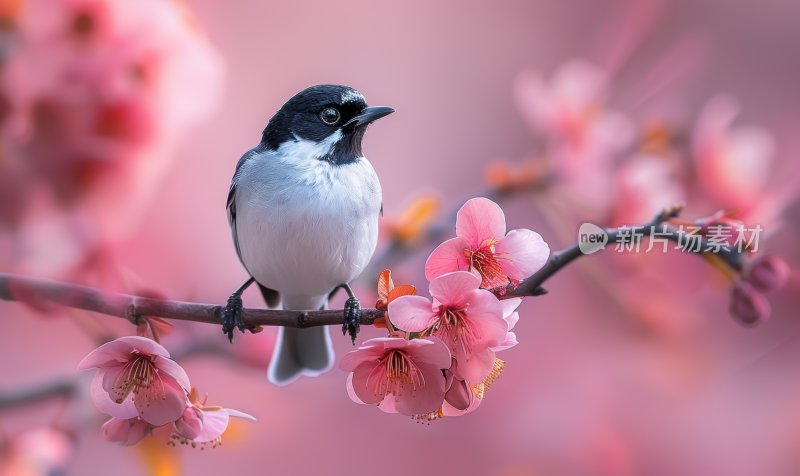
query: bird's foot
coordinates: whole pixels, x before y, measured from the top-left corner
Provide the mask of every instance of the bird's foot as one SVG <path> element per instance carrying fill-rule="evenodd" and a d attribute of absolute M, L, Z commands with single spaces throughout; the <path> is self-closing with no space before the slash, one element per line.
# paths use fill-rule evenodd
<path fill-rule="evenodd" d="M 362 314 L 360 302 L 355 296 L 350 296 L 345 303 L 343 311 L 344 313 L 344 321 L 342 327 L 342 331 L 343 335 L 349 335 L 354 346 L 355 345 L 355 341 L 360 329 L 361 314 Z"/>
<path fill-rule="evenodd" d="M 232 344 L 233 338 L 233 331 L 237 328 L 243 333 L 245 332 L 244 317 L 244 309 L 242 299 L 240 294 L 234 293 L 229 298 L 225 307 L 222 312 L 222 332 L 227 335 L 228 339 Z"/>

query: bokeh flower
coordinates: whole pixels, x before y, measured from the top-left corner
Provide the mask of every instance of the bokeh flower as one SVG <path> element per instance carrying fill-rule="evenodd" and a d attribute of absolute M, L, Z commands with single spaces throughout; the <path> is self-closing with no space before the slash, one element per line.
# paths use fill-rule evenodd
<path fill-rule="evenodd" d="M 401 330 L 440 338 L 448 347 L 458 365 L 455 371 L 456 376 L 470 383 L 481 383 L 491 371 L 495 356 L 493 348 L 504 344 L 508 331 L 508 323 L 503 317 L 503 308 L 496 296 L 490 292 L 480 288 L 480 278 L 473 274 L 462 270 L 442 275 L 432 281 L 429 288 L 433 300 L 420 296 L 402 296 L 389 304 L 389 313 L 392 323 Z"/>
<path fill-rule="evenodd" d="M 505 216 L 499 205 L 489 199 L 480 197 L 468 200 L 457 213 L 456 224 L 456 237 L 446 241 L 440 245 L 432 252 L 425 265 L 426 278 L 431 281 L 444 274 L 456 271 L 471 271 L 481 276 L 481 287 L 489 289 L 514 284 L 526 278 L 542 267 L 548 259 L 550 249 L 539 234 L 527 229 L 512 230 L 506 234 Z"/>
<path fill-rule="evenodd" d="M 75 435 L 71 435 L 60 429 L 51 426 L 30 428 L 10 438 L 6 434 L 0 444 L 0 476 L 28 476 L 65 474 L 68 462 L 72 457 L 76 447 Z"/>
<path fill-rule="evenodd" d="M 771 174 L 775 146 L 773 137 L 764 129 L 753 126 L 733 126 L 733 122 L 739 112 L 739 106 L 731 97 L 719 95 L 709 100 L 701 112 L 694 127 L 692 143 L 693 155 L 699 181 L 704 190 L 720 208 L 735 209 L 746 214 L 762 203 Z"/>
<path fill-rule="evenodd" d="M 40 185 L 54 206 L 88 213 L 103 232 L 113 234 L 130 229 L 173 156 L 172 150 L 187 129 L 209 114 L 216 105 L 222 83 L 221 60 L 182 2 L 155 0 L 120 1 L 102 0 L 28 0 L 22 4 L 15 27 L 15 42 L 6 44 L 0 88 L 3 105 L 2 137 L 8 165 L 2 169 L 26 180 L 26 187 L 14 192 L 17 203 L 26 200 L 30 190 Z"/>
<path fill-rule="evenodd" d="M 190 388 L 189 379 L 182 367 L 170 359 L 168 351 L 157 343 L 147 338 L 135 336 L 126 336 L 105 344 L 94 350 L 79 363 L 78 368 L 82 370 L 94 368 L 99 368 L 92 384 L 91 396 L 98 409 L 116 418 L 127 419 L 137 416 L 153 426 L 158 426 L 176 421 L 183 413 L 187 405 L 186 396 Z"/>
<path fill-rule="evenodd" d="M 444 343 L 435 338 L 424 338 L 408 340 L 400 337 L 388 337 L 368 340 L 356 350 L 348 353 L 342 358 L 340 366 L 343 370 L 352 372 L 348 377 L 347 385 L 349 394 L 354 401 L 365 404 L 378 405 L 385 411 L 411 416 L 433 413 L 439 409 L 445 397 L 445 378 L 441 370 L 451 367 L 451 355 Z"/>

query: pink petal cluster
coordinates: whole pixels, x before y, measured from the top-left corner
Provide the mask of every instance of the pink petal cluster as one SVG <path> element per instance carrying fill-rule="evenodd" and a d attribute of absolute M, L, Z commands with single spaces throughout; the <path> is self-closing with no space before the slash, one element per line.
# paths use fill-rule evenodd
<path fill-rule="evenodd" d="M 549 248 L 539 234 L 527 229 L 517 229 L 506 233 L 505 215 L 500 207 L 493 201 L 482 197 L 471 199 L 458 211 L 456 221 L 456 237 L 446 241 L 437 247 L 427 260 L 425 268 L 426 278 L 430 281 L 444 274 L 455 271 L 472 271 L 481 277 L 481 287 L 491 289 L 517 283 L 532 274 L 543 266 L 549 257 Z"/>
<path fill-rule="evenodd" d="M 356 350 L 348 353 L 342 358 L 340 366 L 343 370 L 352 372 L 348 379 L 348 392 L 354 401 L 365 404 L 376 405 L 384 411 L 412 416 L 436 412 L 441 406 L 445 396 L 445 378 L 442 370 L 450 367 L 451 357 L 447 348 L 440 340 L 433 338 L 406 339 L 401 337 L 389 337 L 368 340 Z"/>
<path fill-rule="evenodd" d="M 359 403 L 376 405 L 385 412 L 406 414 L 420 420 L 431 420 L 443 416 L 458 416 L 474 411 L 480 404 L 484 390 L 499 374 L 503 364 L 496 359 L 496 353 L 518 345 L 516 335 L 512 330 L 520 318 L 517 311 L 522 298 L 499 299 L 490 289 L 500 294 L 541 268 L 549 258 L 549 248 L 539 235 L 529 230 L 513 230 L 507 234 L 504 213 L 497 204 L 485 198 L 477 198 L 467 201 L 457 214 L 456 236 L 436 248 L 425 264 L 431 298 L 408 293 L 384 300 L 391 335 L 387 338 L 371 340 L 342 359 L 341 369 L 352 372 L 348 380 L 348 392 L 353 400 Z M 387 295 L 391 285 L 379 280 L 379 294 Z"/>
<path fill-rule="evenodd" d="M 189 402 L 181 417 L 174 423 L 173 438 L 183 443 L 192 444 L 201 444 L 210 443 L 214 445 L 221 441 L 221 436 L 227 428 L 230 417 L 236 417 L 256 421 L 253 416 L 237 410 L 207 405 L 205 401 L 200 401 L 196 390 L 193 389 L 189 396 Z"/>
<path fill-rule="evenodd" d="M 135 444 L 157 427 L 173 425 L 176 433 L 186 440 L 203 443 L 217 440 L 227 427 L 229 416 L 239 416 L 253 419 L 249 415 L 233 410 L 206 406 L 198 400 L 185 372 L 177 363 L 170 359 L 168 351 L 153 340 L 137 336 L 126 336 L 105 344 L 94 350 L 79 363 L 78 368 L 82 370 L 98 368 L 91 385 L 90 395 L 97 409 L 113 417 L 102 427 L 102 436 L 108 440 L 128 445 Z"/>
<path fill-rule="evenodd" d="M 105 344 L 94 350 L 79 363 L 78 368 L 82 370 L 98 368 L 91 387 L 91 396 L 98 409 L 115 417 L 124 419 L 138 417 L 151 425 L 158 426 L 175 421 L 180 417 L 186 406 L 186 396 L 190 389 L 189 379 L 184 370 L 175 362 L 170 359 L 168 351 L 158 343 L 144 337 L 127 336 Z"/>
<path fill-rule="evenodd" d="M 420 333 L 437 337 L 447 345 L 458 365 L 454 372 L 456 376 L 470 383 L 479 384 L 486 378 L 491 370 L 495 356 L 493 348 L 504 344 L 508 331 L 508 323 L 503 317 L 502 305 L 495 295 L 484 289 L 480 289 L 481 280 L 475 274 L 464 271 L 457 271 L 442 275 L 431 281 L 429 290 L 433 300 L 420 296 L 403 296 L 389 304 L 389 314 L 394 325 L 403 331 Z"/>

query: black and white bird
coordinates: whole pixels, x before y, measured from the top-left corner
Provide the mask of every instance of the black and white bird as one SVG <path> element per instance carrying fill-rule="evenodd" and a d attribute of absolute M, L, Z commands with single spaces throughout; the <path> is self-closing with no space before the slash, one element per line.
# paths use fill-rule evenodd
<path fill-rule="evenodd" d="M 257 283 L 269 307 L 275 307 L 281 300 L 287 310 L 314 310 L 326 308 L 330 294 L 342 286 L 350 296 L 345 305 L 346 322 L 342 329 L 355 339 L 361 307 L 347 284 L 364 270 L 373 255 L 377 241 L 379 216 L 382 212 L 382 194 L 379 180 L 371 164 L 362 154 L 362 140 L 369 123 L 394 112 L 390 107 L 368 107 L 362 94 L 352 88 L 338 85 L 318 85 L 307 88 L 288 100 L 271 119 L 263 132 L 260 144 L 240 157 L 232 180 L 227 202 L 228 217 L 237 254 L 251 278 L 232 294 L 223 313 L 223 331 L 232 340 L 234 327 L 244 331 L 241 294 L 253 282 Z M 281 328 L 268 372 L 269 381 L 286 385 L 302 375 L 316 376 L 330 369 L 334 359 L 330 337 L 326 326 L 305 329 Z"/>

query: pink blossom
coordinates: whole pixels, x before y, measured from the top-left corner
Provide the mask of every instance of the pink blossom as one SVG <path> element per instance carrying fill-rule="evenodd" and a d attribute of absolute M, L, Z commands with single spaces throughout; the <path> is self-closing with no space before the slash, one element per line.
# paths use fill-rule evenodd
<path fill-rule="evenodd" d="M 488 291 L 480 288 L 480 278 L 473 274 L 462 270 L 438 276 L 430 284 L 429 290 L 433 300 L 420 296 L 401 296 L 388 305 L 391 322 L 398 328 L 407 332 L 416 332 L 440 338 L 449 348 L 458 365 L 454 375 L 470 383 L 480 383 L 487 377 L 492 368 L 495 357 L 494 347 L 501 346 L 505 343 L 508 331 L 508 323 L 503 317 L 503 307 L 495 295 Z"/>
<path fill-rule="evenodd" d="M 640 154 L 625 163 L 619 170 L 615 178 L 615 197 L 614 223 L 620 225 L 631 225 L 650 219 L 667 206 L 684 201 L 686 197 L 686 193 L 679 179 L 677 167 L 666 157 L 644 154 Z"/>
<path fill-rule="evenodd" d="M 82 370 L 93 368 L 99 369 L 94 378 L 91 389 L 91 396 L 98 409 L 116 418 L 127 419 L 138 416 L 151 425 L 158 426 L 173 422 L 182 415 L 187 405 L 186 395 L 190 387 L 188 376 L 178 364 L 170 359 L 168 351 L 157 343 L 147 338 L 135 336 L 126 336 L 105 344 L 94 350 L 79 363 L 78 368 Z"/>
<path fill-rule="evenodd" d="M 230 417 L 237 417 L 256 421 L 253 416 L 237 410 L 207 405 L 205 399 L 201 401 L 196 390 L 192 389 L 189 398 L 189 404 L 179 419 L 174 424 L 174 434 L 173 438 L 191 444 L 202 443 L 210 443 L 214 445 L 220 442 L 222 435 L 228 427 Z"/>
<path fill-rule="evenodd" d="M 719 207 L 729 209 L 736 209 L 746 214 L 763 201 L 763 195 L 770 179 L 775 146 L 773 137 L 765 129 L 751 126 L 731 126 L 739 111 L 739 106 L 732 98 L 720 95 L 711 99 L 702 110 L 695 126 L 692 145 L 697 174 L 704 191 L 709 194 Z"/>
<path fill-rule="evenodd" d="M 456 237 L 446 241 L 437 247 L 427 260 L 425 268 L 426 278 L 430 281 L 446 273 L 457 271 L 471 271 L 479 274 L 481 278 L 481 287 L 489 289 L 521 281 L 542 267 L 548 259 L 550 249 L 539 234 L 527 229 L 512 230 L 506 234 L 506 224 L 503 210 L 494 202 L 485 198 L 474 198 L 467 201 L 457 213 L 456 224 Z"/>
<path fill-rule="evenodd" d="M 623 114 L 607 107 L 609 79 L 607 72 L 591 62 L 580 59 L 574 59 L 561 64 L 547 80 L 539 71 L 525 71 L 517 78 L 514 89 L 515 100 L 520 113 L 534 131 L 545 136 L 546 153 L 562 187 L 572 200 L 577 200 L 584 206 L 598 212 L 604 211 L 610 204 L 607 191 L 610 184 L 614 157 L 630 146 L 635 134 L 635 128 L 630 119 Z"/>
<path fill-rule="evenodd" d="M 445 394 L 445 378 L 442 371 L 451 365 L 451 355 L 447 348 L 440 340 L 433 338 L 422 338 L 409 340 L 395 337 L 370 339 L 356 350 L 348 353 L 342 358 L 340 368 L 353 373 L 348 377 L 348 393 L 355 402 L 379 406 L 382 410 L 412 416 L 436 412 L 442 404 Z"/>
<path fill-rule="evenodd" d="M 105 440 L 122 444 L 124 446 L 130 446 L 139 442 L 152 431 L 153 426 L 138 417 L 123 419 L 113 417 L 101 426 L 101 435 Z"/>

